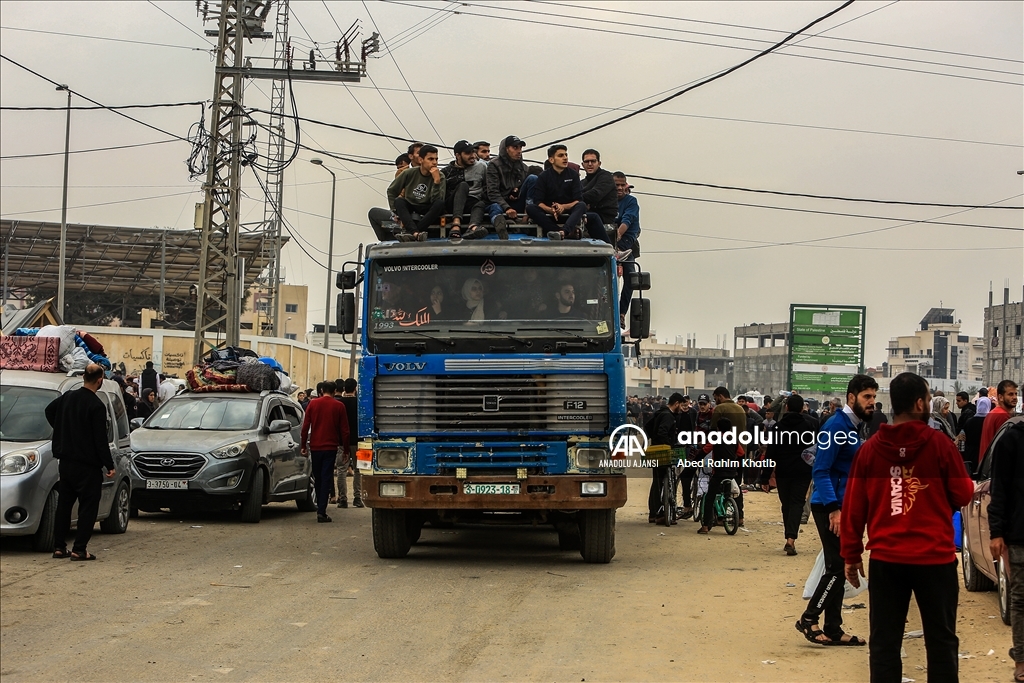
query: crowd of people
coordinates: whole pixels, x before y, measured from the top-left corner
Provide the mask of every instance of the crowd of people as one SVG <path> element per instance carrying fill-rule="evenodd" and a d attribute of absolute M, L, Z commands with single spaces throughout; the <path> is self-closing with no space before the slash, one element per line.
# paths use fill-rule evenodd
<path fill-rule="evenodd" d="M 145 368 L 139 375 L 126 375 L 123 368 L 116 368 L 112 371 L 110 379 L 120 387 L 126 410 L 129 420 L 137 418 L 145 420 L 163 403 L 183 389 L 184 385 L 174 377 L 157 372 L 152 361 L 147 361 Z"/>

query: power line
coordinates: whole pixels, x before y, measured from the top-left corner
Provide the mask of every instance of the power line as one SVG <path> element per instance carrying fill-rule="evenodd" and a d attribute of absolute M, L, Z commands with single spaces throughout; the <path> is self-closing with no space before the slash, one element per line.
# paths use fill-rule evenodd
<path fill-rule="evenodd" d="M 210 45 L 212 47 L 214 47 L 212 42 L 205 36 L 199 33 L 179 20 L 175 17 L 159 6 L 152 0 L 148 0 L 149 4 L 154 7 L 173 21 L 187 30 L 194 35 Z"/>
<path fill-rule="evenodd" d="M 420 102 L 418 97 L 405 76 L 392 51 L 388 49 L 388 54 L 391 58 L 408 90 L 436 136 L 443 144 L 443 138 L 434 125 Z M 378 27 L 374 18 L 368 7 L 366 0 L 362 0 L 362 4 L 376 31 L 383 39 L 383 35 Z M 388 44 L 384 41 L 385 46 Z"/>
<path fill-rule="evenodd" d="M 583 7 L 569 3 L 562 3 L 543 0 L 526 0 L 540 4 L 551 5 L 559 7 L 571 7 L 577 9 L 586 9 L 608 13 L 631 15 L 693 23 L 722 26 L 736 28 L 785 34 L 786 30 L 736 24 L 645 13 L 623 10 L 610 9 L 599 5 L 594 5 Z M 824 36 L 819 34 L 813 37 L 818 37 L 828 40 L 848 42 L 911 50 L 1008 62 L 1016 64 L 1024 63 L 1022 60 L 929 48 L 833 36 Z M 878 9 L 882 9 L 896 3 L 890 4 Z"/>
<path fill-rule="evenodd" d="M 677 42 L 748 51 L 756 51 L 753 48 L 639 33 L 610 29 L 581 26 L 535 19 L 508 17 L 458 10 L 458 14 L 468 16 L 561 28 L 673 42 Z M 912 73 L 916 73 L 1016 86 L 1020 87 L 1022 83 L 958 74 L 867 62 L 787 52 L 777 52 L 782 55 L 829 62 L 879 68 Z M 423 9 L 433 10 L 435 8 L 397 0 L 381 0 L 395 4 Z M 872 55 L 878 58 L 885 58 L 884 56 Z M 501 9 L 490 6 L 489 9 Z"/>
<path fill-rule="evenodd" d="M 90 106 L 76 105 L 69 108 L 73 111 L 104 110 L 146 109 L 155 108 L 167 108 L 189 106 L 205 106 L 205 101 L 193 101 L 191 102 L 162 103 L 116 105 L 108 105 Z M 61 106 L 0 106 L 0 110 L 21 111 L 57 111 L 62 112 L 68 110 L 69 107 Z"/>
<path fill-rule="evenodd" d="M 909 223 L 920 223 L 956 227 L 964 227 L 1004 231 L 1024 232 L 1024 228 L 978 224 L 943 222 L 928 219 L 916 220 L 894 217 L 876 216 L 870 215 L 807 209 L 792 207 L 784 207 L 692 197 L 637 191 L 633 194 L 671 199 L 725 205 L 804 213 L 876 220 L 899 221 L 909 221 Z"/>
<path fill-rule="evenodd" d="M 24 28 L 20 27 L 0 26 L 0 29 L 61 36 L 115 42 L 180 49 L 202 52 L 209 52 L 209 48 L 195 48 L 186 46 L 125 39 L 107 37 L 54 31 Z"/>
<path fill-rule="evenodd" d="M 85 153 L 123 149 L 142 147 L 169 143 L 179 141 L 175 139 L 162 140 L 150 142 L 97 148 L 74 150 L 69 150 L 69 154 Z M 63 150 L 57 152 L 0 156 L 0 160 L 10 160 L 56 156 L 62 156 L 66 153 Z"/>
<path fill-rule="evenodd" d="M 983 209 L 1006 209 L 1019 211 L 1024 209 L 1024 207 L 1012 206 L 975 205 L 925 202 L 859 198 L 801 193 L 749 188 L 654 177 L 626 173 L 628 177 L 654 181 L 706 188 L 729 190 L 794 197 L 894 205 L 952 208 Z"/>
<path fill-rule="evenodd" d="M 72 206 L 66 207 L 69 209 L 79 209 L 115 205 L 181 196 L 194 194 L 199 189 L 198 187 L 187 192 L 181 192 L 145 197 L 96 203 L 83 205 Z M 3 213 L 0 216 L 17 216 L 42 213 L 54 211 L 60 211 L 62 207 L 55 207 L 53 208 L 41 209 L 26 211 Z"/>

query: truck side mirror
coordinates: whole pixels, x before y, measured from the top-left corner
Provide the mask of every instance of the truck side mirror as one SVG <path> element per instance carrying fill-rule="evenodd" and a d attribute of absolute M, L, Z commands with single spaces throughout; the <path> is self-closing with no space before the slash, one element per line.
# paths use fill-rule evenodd
<path fill-rule="evenodd" d="M 649 299 L 643 299 L 637 298 L 632 301 L 630 308 L 630 325 L 629 334 L 632 339 L 646 339 L 650 337 L 651 303 Z"/>
<path fill-rule="evenodd" d="M 344 291 L 354 289 L 356 285 L 357 273 L 354 271 L 342 271 L 337 273 L 336 278 L 336 287 Z"/>
<path fill-rule="evenodd" d="M 649 272 L 641 272 L 638 270 L 632 270 L 627 274 L 630 286 L 634 291 L 646 291 L 651 289 L 651 277 Z"/>
<path fill-rule="evenodd" d="M 354 333 L 356 316 L 355 307 L 355 294 L 352 292 L 343 292 L 337 296 L 337 325 L 338 331 L 342 334 L 350 335 Z M 345 273 L 339 273 L 339 279 Z"/>

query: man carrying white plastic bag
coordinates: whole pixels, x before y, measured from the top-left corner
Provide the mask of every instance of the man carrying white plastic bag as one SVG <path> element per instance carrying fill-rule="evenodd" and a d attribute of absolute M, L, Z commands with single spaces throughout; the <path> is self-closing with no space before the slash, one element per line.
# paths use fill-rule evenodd
<path fill-rule="evenodd" d="M 806 600 L 812 597 L 819 582 L 825 571 L 825 562 L 824 551 L 819 551 L 818 555 L 806 582 L 803 591 L 802 597 Z M 857 587 L 853 586 L 848 579 L 844 586 L 844 599 L 848 599 L 856 596 L 868 589 L 868 582 L 865 577 Z"/>
<path fill-rule="evenodd" d="M 916 598 L 923 626 L 929 683 L 956 683 L 958 679 L 958 644 L 956 621 L 959 588 L 951 512 L 968 504 L 975 489 L 953 441 L 928 426 L 930 394 L 926 381 L 912 373 L 902 373 L 892 380 L 889 391 L 894 415 L 892 425 L 882 425 L 876 435 L 859 450 L 848 479 L 840 532 L 841 549 L 847 580 L 856 587 L 865 574 L 862 560 L 864 531 L 867 527 L 871 589 L 869 593 L 870 653 L 870 679 L 872 683 L 899 683 L 902 679 L 901 645 L 912 592 Z"/>

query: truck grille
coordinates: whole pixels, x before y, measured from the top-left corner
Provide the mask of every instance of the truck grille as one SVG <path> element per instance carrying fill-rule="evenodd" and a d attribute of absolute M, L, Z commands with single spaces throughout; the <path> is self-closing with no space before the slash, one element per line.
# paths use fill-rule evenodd
<path fill-rule="evenodd" d="M 197 454 L 173 454 L 151 453 L 140 453 L 134 456 L 133 461 L 140 474 L 147 478 L 156 479 L 190 479 L 196 476 L 206 462 L 205 456 Z"/>
<path fill-rule="evenodd" d="M 548 375 L 479 376 L 453 375 L 426 376 L 414 375 L 382 375 L 375 379 L 375 415 L 377 430 L 382 433 L 435 433 L 440 430 L 456 432 L 529 432 L 548 431 L 571 432 L 603 432 L 608 426 L 608 396 L 607 377 L 602 374 L 552 374 Z"/>

